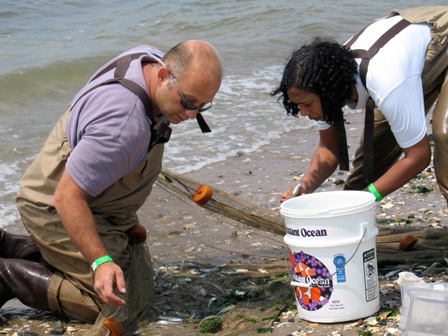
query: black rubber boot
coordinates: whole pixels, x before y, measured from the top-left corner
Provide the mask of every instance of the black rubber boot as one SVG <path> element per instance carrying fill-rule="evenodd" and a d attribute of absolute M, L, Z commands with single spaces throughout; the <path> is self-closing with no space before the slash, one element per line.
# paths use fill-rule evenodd
<path fill-rule="evenodd" d="M 34 261 L 41 261 L 41 255 L 39 250 L 32 240 L 31 237 L 23 235 L 17 235 L 6 232 L 4 229 L 0 229 L 0 258 L 5 258 L 24 259 Z"/>
<path fill-rule="evenodd" d="M 26 260 L 18 259 L 6 259 L 0 258 L 0 308 L 9 300 L 16 297 L 24 304 L 32 308 L 44 310 L 49 310 L 47 296 L 47 292 L 51 277 L 53 273 L 51 270 L 42 264 Z"/>

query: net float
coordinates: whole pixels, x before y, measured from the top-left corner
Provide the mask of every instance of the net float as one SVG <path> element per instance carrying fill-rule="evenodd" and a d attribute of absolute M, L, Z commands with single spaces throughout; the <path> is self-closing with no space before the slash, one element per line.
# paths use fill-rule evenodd
<path fill-rule="evenodd" d="M 211 199 L 213 195 L 213 191 L 212 190 L 209 186 L 205 185 L 203 185 L 199 188 L 198 188 L 193 197 L 194 202 L 198 203 L 196 204 L 204 205 Z"/>

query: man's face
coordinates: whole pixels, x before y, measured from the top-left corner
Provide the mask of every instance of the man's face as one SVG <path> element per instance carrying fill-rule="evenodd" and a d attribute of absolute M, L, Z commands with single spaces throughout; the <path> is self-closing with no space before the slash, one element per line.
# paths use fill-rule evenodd
<path fill-rule="evenodd" d="M 306 116 L 310 119 L 315 120 L 324 120 L 323 116 L 324 116 L 322 109 L 320 97 L 316 94 L 293 87 L 290 87 L 287 91 L 290 101 L 298 105 L 300 109 L 300 113 L 302 116 Z"/>
<path fill-rule="evenodd" d="M 203 73 L 200 68 L 192 66 L 180 79 L 176 77 L 177 85 L 172 75 L 167 68 L 164 74 L 164 78 L 158 96 L 158 106 L 162 115 L 171 123 L 177 124 L 188 119 L 195 119 L 198 112 L 198 109 L 211 102 L 220 86 L 220 81 L 211 80 L 207 74 Z M 196 109 L 188 109 L 181 105 L 182 96 L 196 107 Z"/>

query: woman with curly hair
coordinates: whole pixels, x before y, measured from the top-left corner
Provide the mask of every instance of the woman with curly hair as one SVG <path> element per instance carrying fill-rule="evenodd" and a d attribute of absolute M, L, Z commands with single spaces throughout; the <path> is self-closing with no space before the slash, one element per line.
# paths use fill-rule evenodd
<path fill-rule="evenodd" d="M 288 114 L 295 116 L 302 115 L 316 121 L 320 138 L 318 146 L 312 157 L 310 166 L 299 186 L 292 186 L 281 196 L 281 201 L 300 195 L 314 192 L 336 169 L 339 163 L 341 169 L 348 170 L 348 159 L 344 124 L 345 120 L 342 109 L 345 105 L 352 109 L 366 109 L 366 121 L 364 133 L 353 161 L 354 169 L 347 179 L 344 189 L 368 190 L 373 193 L 378 201 L 403 185 L 427 167 L 431 159 L 430 143 L 427 135 L 426 115 L 437 102 L 433 111 L 434 159 L 438 184 L 444 197 L 448 200 L 448 170 L 442 167 L 448 166 L 448 7 L 427 6 L 392 12 L 386 17 L 376 21 L 359 32 L 344 45 L 318 38 L 294 51 L 285 67 L 280 85 L 272 93 L 273 97 L 280 94 L 279 98 Z"/>
<path fill-rule="evenodd" d="M 338 124 L 344 120 L 342 108 L 352 97 L 356 83 L 356 77 L 358 73 L 357 64 L 351 52 L 336 42 L 331 40 L 324 40 L 320 38 L 316 38 L 311 44 L 302 46 L 299 50 L 294 51 L 284 70 L 283 77 L 280 85 L 272 94 L 282 93 L 283 104 L 288 114 L 296 116 L 300 113 L 309 113 L 308 108 L 306 112 L 295 102 L 291 101 L 287 90 L 290 89 L 292 96 L 303 91 L 317 95 L 320 99 L 322 107 L 323 119 L 331 125 Z M 309 119 L 314 119 L 312 115 Z"/>

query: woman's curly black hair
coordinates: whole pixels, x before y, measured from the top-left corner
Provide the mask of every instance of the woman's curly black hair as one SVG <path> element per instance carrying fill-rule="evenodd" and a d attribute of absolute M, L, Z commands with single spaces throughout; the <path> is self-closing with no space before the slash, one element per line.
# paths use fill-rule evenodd
<path fill-rule="evenodd" d="M 356 84 L 356 78 L 358 71 L 357 64 L 351 51 L 344 46 L 332 40 L 327 40 L 320 38 L 316 38 L 309 45 L 304 45 L 293 53 L 285 67 L 280 85 L 270 93 L 274 96 L 281 93 L 278 101 L 282 100 L 283 105 L 287 113 L 297 117 L 300 111 L 300 107 L 296 104 L 290 101 L 287 92 L 288 88 L 295 87 L 302 90 L 316 94 L 320 97 L 324 119 L 331 125 L 340 125 L 344 120 L 342 108 L 347 100 L 351 99 L 353 92 L 353 88 Z"/>

